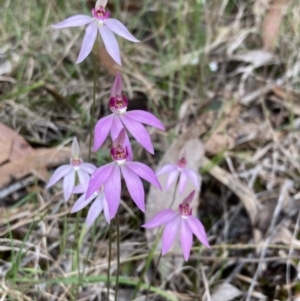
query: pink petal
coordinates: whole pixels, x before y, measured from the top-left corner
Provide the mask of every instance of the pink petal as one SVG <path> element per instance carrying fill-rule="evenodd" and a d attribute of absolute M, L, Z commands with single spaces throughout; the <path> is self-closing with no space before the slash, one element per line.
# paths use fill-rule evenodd
<path fill-rule="evenodd" d="M 46 187 L 46 189 L 50 188 L 52 186 L 58 182 L 58 181 L 69 173 L 73 168 L 71 165 L 63 165 L 61 166 L 55 170 L 55 171 L 52 175 Z"/>
<path fill-rule="evenodd" d="M 135 38 L 122 23 L 118 20 L 109 18 L 104 21 L 104 23 L 111 31 L 128 40 L 134 42 L 141 42 Z"/>
<path fill-rule="evenodd" d="M 188 225 L 186 219 L 182 218 L 181 221 L 181 230 L 180 235 L 181 245 L 184 256 L 185 261 L 188 261 L 189 257 L 193 242 L 193 234 Z"/>
<path fill-rule="evenodd" d="M 116 139 L 114 140 L 113 141 L 113 146 L 116 147 L 120 145 L 120 146 L 124 146 L 124 144 L 126 136 L 126 131 L 124 127 L 123 127 L 119 133 Z M 117 119 L 117 116 L 114 118 Z"/>
<path fill-rule="evenodd" d="M 195 194 L 195 190 L 193 190 L 182 202 L 182 203 L 186 203 L 190 204 L 191 203 L 193 199 Z"/>
<path fill-rule="evenodd" d="M 107 0 L 97 0 L 96 5 L 95 3 L 95 8 L 98 9 L 100 8 L 101 5 L 104 9 L 107 3 Z"/>
<path fill-rule="evenodd" d="M 74 169 L 73 169 L 64 177 L 63 186 L 64 200 L 67 201 L 68 201 L 72 194 L 73 189 L 75 185 L 75 174 L 76 174 Z"/>
<path fill-rule="evenodd" d="M 112 124 L 114 119 L 114 115 L 112 114 L 110 115 L 100 119 L 96 124 L 94 132 L 94 142 L 93 149 L 94 153 L 96 151 L 101 147 L 107 136 L 112 127 Z"/>
<path fill-rule="evenodd" d="M 97 218 L 101 213 L 103 209 L 103 201 L 104 195 L 102 192 L 94 201 L 89 210 L 88 213 L 86 220 L 86 224 L 89 228 L 92 224 Z"/>
<path fill-rule="evenodd" d="M 147 131 L 144 126 L 140 123 L 137 122 L 130 118 L 127 118 L 126 115 L 121 115 L 120 118 L 128 130 L 132 135 L 146 150 L 152 154 L 154 154 L 154 150 L 151 141 L 150 137 Z"/>
<path fill-rule="evenodd" d="M 170 221 L 174 218 L 180 214 L 170 209 L 165 209 L 160 212 L 151 220 L 143 225 L 142 226 L 142 227 L 147 228 L 152 228 L 157 227 L 166 223 Z"/>
<path fill-rule="evenodd" d="M 193 170 L 189 169 L 186 168 L 185 171 L 190 179 L 191 179 L 194 184 L 199 191 L 200 189 L 200 184 L 199 177 Z"/>
<path fill-rule="evenodd" d="M 98 168 L 94 165 L 89 163 L 84 163 L 81 165 L 81 169 L 85 171 L 89 174 L 91 174 Z"/>
<path fill-rule="evenodd" d="M 168 252 L 172 245 L 175 239 L 181 222 L 181 218 L 179 214 L 176 218 L 171 220 L 165 225 L 163 234 L 162 239 L 162 255 L 164 255 Z"/>
<path fill-rule="evenodd" d="M 155 174 L 151 168 L 144 164 L 139 162 L 128 162 L 127 160 L 126 165 L 128 167 L 140 177 L 144 179 L 150 183 L 154 185 L 158 188 L 161 189 L 161 186 Z"/>
<path fill-rule="evenodd" d="M 111 127 L 111 137 L 114 142 L 117 138 L 119 134 L 124 127 L 124 126 L 121 121 L 118 115 L 113 114 L 113 119 Z"/>
<path fill-rule="evenodd" d="M 167 191 L 168 190 L 172 184 L 177 178 L 179 173 L 178 169 L 175 170 L 170 172 L 170 174 L 169 174 L 166 186 Z"/>
<path fill-rule="evenodd" d="M 187 183 L 188 177 L 187 172 L 186 174 L 185 170 L 181 170 L 180 174 L 179 185 L 179 190 L 181 195 Z"/>
<path fill-rule="evenodd" d="M 186 220 L 190 229 L 193 233 L 199 240 L 200 242 L 208 248 L 210 248 L 210 247 L 206 233 L 204 227 L 200 221 L 196 218 L 192 216 L 190 216 Z"/>
<path fill-rule="evenodd" d="M 88 183 L 90 179 L 90 178 L 89 174 L 85 171 L 81 169 L 80 168 L 77 172 L 79 180 L 79 181 L 82 185 L 84 183 Z"/>
<path fill-rule="evenodd" d="M 126 116 L 140 123 L 146 124 L 157 128 L 162 130 L 166 130 L 165 129 L 163 125 L 160 121 L 159 119 L 158 119 L 152 114 L 148 112 L 141 110 L 132 110 L 134 111 L 130 111 L 126 112 Z"/>
<path fill-rule="evenodd" d="M 73 206 L 71 210 L 71 213 L 73 213 L 77 212 L 81 210 L 88 205 L 91 201 L 95 199 L 95 195 L 92 195 L 90 198 L 86 199 L 85 200 L 86 196 L 85 194 L 84 194 L 80 196 Z"/>
<path fill-rule="evenodd" d="M 114 121 L 113 121 L 111 129 L 111 136 L 113 141 L 116 140 L 116 139 L 120 132 L 124 127 L 124 126 L 120 119 L 118 115 L 115 115 Z M 123 146 L 126 148 L 127 148 L 128 153 L 128 157 L 127 160 L 131 161 L 133 158 L 132 148 L 128 137 L 127 133 L 125 133 L 125 137 Z"/>
<path fill-rule="evenodd" d="M 115 166 L 115 163 L 113 162 L 108 164 L 107 164 L 99 168 L 93 173 L 89 182 L 88 191 L 87 189 L 86 197 L 88 198 L 101 187 L 101 185 L 105 183 L 110 176 Z"/>
<path fill-rule="evenodd" d="M 111 97 L 114 97 L 118 95 L 119 96 L 121 96 L 122 92 L 122 78 L 119 72 L 117 72 L 117 75 L 116 75 L 114 83 L 111 90 Z"/>
<path fill-rule="evenodd" d="M 82 43 L 81 50 L 78 57 L 76 64 L 78 64 L 82 62 L 91 52 L 95 43 L 97 35 L 97 31 L 98 25 L 97 27 L 97 22 L 92 22 L 87 26 L 85 35 Z"/>
<path fill-rule="evenodd" d="M 118 43 L 113 33 L 109 28 L 105 26 L 101 26 L 99 29 L 100 34 L 104 43 L 106 49 L 109 54 L 117 64 L 122 65 L 121 62 L 119 47 Z"/>
<path fill-rule="evenodd" d="M 93 18 L 89 16 L 83 15 L 76 15 L 71 17 L 70 17 L 59 23 L 52 25 L 53 28 L 58 28 L 56 29 L 71 27 L 76 27 L 80 26 L 85 25 L 93 21 Z"/>
<path fill-rule="evenodd" d="M 104 189 L 105 193 L 105 197 L 107 201 L 109 209 L 109 211 L 111 219 L 114 218 L 117 212 L 119 206 L 121 194 L 121 180 L 120 167 L 114 163 L 113 169 L 110 175 L 105 183 Z"/>
<path fill-rule="evenodd" d="M 173 171 L 178 169 L 176 165 L 174 164 L 167 164 L 163 166 L 162 166 L 156 174 L 159 175 Z"/>
<path fill-rule="evenodd" d="M 83 194 L 81 193 L 85 194 L 87 190 L 89 182 L 85 182 L 87 183 L 83 183 L 78 185 L 74 188 L 72 193 L 75 194 Z"/>
<path fill-rule="evenodd" d="M 145 212 L 145 206 L 144 197 L 145 199 L 144 188 L 142 182 L 136 173 L 135 173 L 125 165 L 124 164 L 121 168 L 122 174 L 126 183 L 128 191 L 129 191 L 130 195 L 137 206 L 142 212 Z"/>
<path fill-rule="evenodd" d="M 111 221 L 109 210 L 107 201 L 104 195 L 103 200 L 104 215 L 106 220 L 109 225 L 110 223 L 110 219 Z"/>

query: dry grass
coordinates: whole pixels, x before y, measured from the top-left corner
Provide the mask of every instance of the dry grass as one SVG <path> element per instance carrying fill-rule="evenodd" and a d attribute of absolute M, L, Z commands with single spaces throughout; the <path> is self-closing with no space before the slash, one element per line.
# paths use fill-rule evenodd
<path fill-rule="evenodd" d="M 169 253 L 166 257 L 171 263 L 171 271 L 167 277 L 155 277 L 149 300 L 199 300 L 203 301 L 252 300 L 299 300 L 300 290 L 298 279 L 300 248 L 299 232 L 300 118 L 299 86 L 300 6 L 298 1 L 241 1 L 145 1 L 141 4 L 129 1 L 115 1 L 112 10 L 143 42 L 137 46 L 121 40 L 124 80 L 131 108 L 148 109 L 157 115 L 166 125 L 166 133 L 151 131 L 157 155 L 152 158 L 134 144 L 135 157 L 154 168 L 172 144 L 192 135 L 203 142 L 206 151 L 201 171 L 203 180 L 198 213 L 208 232 L 212 250 L 195 247 L 189 262 L 179 267 L 172 263 L 174 258 L 181 258 L 181 253 Z M 79 0 L 70 2 L 35 0 L 28 1 L 4 0 L 0 14 L 0 110 L 1 122 L 16 130 L 35 148 L 67 145 L 74 134 L 78 137 L 86 155 L 88 151 L 90 112 L 92 103 L 94 58 L 103 60 L 98 74 L 96 119 L 108 113 L 107 104 L 113 72 L 111 63 L 103 59 L 103 53 L 92 55 L 80 65 L 75 65 L 82 39 L 82 32 L 75 29 L 53 30 L 50 25 L 80 11 L 89 12 L 86 3 Z M 0 300 L 106 300 L 106 277 L 108 257 L 108 227 L 101 216 L 89 230 L 84 227 L 85 210 L 77 216 L 69 212 L 74 200 L 64 203 L 59 187 L 50 192 L 45 191 L 43 182 L 33 175 L 22 180 L 20 185 L 0 187 L 0 192 L 11 190 L 0 202 Z M 123 190 L 121 209 L 121 271 L 119 300 L 131 300 L 132 293 L 141 280 L 140 296 L 137 300 L 144 300 L 145 291 L 153 274 L 152 267 L 140 280 L 148 255 L 148 245 L 145 234 L 140 226 L 145 218 L 132 204 L 127 192 Z M 268 17 L 271 5 L 275 2 L 285 6 L 274 48 L 267 52 L 264 37 L 270 33 L 264 23 Z M 108 160 L 108 143 L 91 159 L 99 166 Z M 113 228 L 113 257 L 111 266 L 112 284 L 115 280 L 116 266 L 115 228 Z M 113 284 L 109 301 L 113 300 L 114 290 Z"/>

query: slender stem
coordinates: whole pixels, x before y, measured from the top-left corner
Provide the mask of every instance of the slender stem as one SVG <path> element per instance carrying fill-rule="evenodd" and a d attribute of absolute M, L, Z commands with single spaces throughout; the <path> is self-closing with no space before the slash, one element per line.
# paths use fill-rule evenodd
<path fill-rule="evenodd" d="M 94 56 L 94 75 L 93 94 L 93 99 L 91 111 L 90 122 L 90 135 L 89 146 L 89 150 L 88 157 L 89 161 L 91 160 L 91 156 L 92 140 L 93 135 L 94 119 L 95 112 L 96 96 L 96 91 L 97 77 L 98 59 L 97 61 L 98 51 L 98 44 L 96 40 L 95 47 L 94 46 L 96 54 Z"/>
<path fill-rule="evenodd" d="M 119 217 L 117 213 L 116 217 L 117 235 L 117 271 L 116 280 L 115 297 L 115 301 L 117 301 L 118 295 L 119 283 L 120 265 L 120 238 L 119 221 Z"/>
<path fill-rule="evenodd" d="M 112 226 L 110 222 L 109 229 L 109 247 L 108 262 L 107 279 L 107 300 L 109 300 L 110 283 L 110 276 L 111 260 L 112 243 Z"/>
<path fill-rule="evenodd" d="M 145 274 L 149 268 L 157 247 L 162 235 L 162 229 L 157 236 L 157 237 L 150 251 L 146 261 L 145 267 L 140 278 L 139 282 L 134 291 L 132 299 L 135 299 L 140 288 L 142 283 L 142 279 L 143 279 Z M 159 263 L 162 256 L 161 253 L 160 253 L 157 264 L 155 266 L 154 273 L 153 277 L 151 277 L 147 291 L 146 296 L 146 300 L 148 299 L 148 295 L 149 289 L 151 286 L 152 281 L 156 275 L 157 273 Z M 176 183 L 174 190 L 172 200 L 172 202 L 169 207 L 170 208 L 172 207 L 175 201 L 176 193 L 178 187 L 179 179 L 178 177 Z"/>

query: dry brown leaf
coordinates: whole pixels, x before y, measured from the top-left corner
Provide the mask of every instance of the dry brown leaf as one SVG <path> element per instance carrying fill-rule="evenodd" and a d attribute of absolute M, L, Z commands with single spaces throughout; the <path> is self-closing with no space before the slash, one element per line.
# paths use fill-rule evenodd
<path fill-rule="evenodd" d="M 188 132 L 180 136 L 173 144 L 166 153 L 160 163 L 159 167 L 165 164 L 176 163 L 182 154 L 183 150 L 186 159 L 188 163 L 188 167 L 192 169 L 197 173 L 201 165 L 201 160 L 204 155 L 204 149 L 203 145 L 197 137 L 191 136 L 191 131 Z M 159 178 L 163 188 L 162 192 L 152 185 L 149 191 L 146 212 L 146 221 L 148 221 L 154 217 L 157 213 L 165 209 L 170 208 L 177 210 L 179 205 L 182 201 L 191 191 L 195 189 L 194 185 L 189 181 L 183 193 L 182 194 L 176 193 L 174 202 L 173 199 L 175 188 L 175 184 L 167 191 L 165 190 L 166 176 L 164 176 Z M 166 276 L 171 272 L 170 267 L 177 269 L 181 267 L 184 261 L 183 257 L 177 257 L 174 258 L 170 257 L 162 259 L 160 263 L 160 272 Z M 149 248 L 151 248 L 159 232 L 158 228 L 154 229 L 147 229 L 146 234 L 149 244 Z M 181 247 L 179 241 L 175 241 L 171 251 L 181 252 Z M 194 209 L 193 214 L 197 214 L 197 205 L 198 195 L 196 192 L 193 204 Z M 157 249 L 162 249 L 159 245 Z"/>
<path fill-rule="evenodd" d="M 243 294 L 243 292 L 231 284 L 229 283 L 223 283 L 216 288 L 211 297 L 211 301 L 229 301 L 238 297 Z"/>
<path fill-rule="evenodd" d="M 205 143 L 205 149 L 208 153 L 212 154 L 216 154 L 221 152 L 225 150 L 233 148 L 235 146 L 235 142 L 237 138 L 237 132 L 234 127 L 229 127 L 236 124 L 236 119 L 238 118 L 240 110 L 240 106 L 235 106 L 223 119 L 218 125 L 216 129 Z"/>
<path fill-rule="evenodd" d="M 10 139 L 0 139 L 0 164 L 4 163 L 4 162 L 8 161 L 11 153 L 12 144 L 12 140 Z"/>
<path fill-rule="evenodd" d="M 275 45 L 278 34 L 283 17 L 285 13 L 285 11 L 289 1 L 287 0 L 274 0 L 267 14 L 264 19 L 262 26 L 262 35 L 263 45 L 264 49 L 268 51 L 272 51 Z"/>
<path fill-rule="evenodd" d="M 27 143 L 25 139 L 16 132 L 10 128 L 5 125 L 0 123 L 0 139 L 3 140 L 12 140 L 12 147 L 10 157 L 9 156 L 10 161 L 16 161 L 20 160 L 20 159 L 34 154 L 34 149 Z"/>
<path fill-rule="evenodd" d="M 51 149 L 39 149 L 35 150 L 33 154 L 14 162 L 10 162 L 0 167 L 0 175 L 1 173 L 0 182 L 0 188 L 2 188 L 9 184 L 11 181 L 20 179 L 28 175 L 33 173 L 37 175 L 41 175 L 45 178 L 45 174 L 43 174 L 43 170 L 47 167 L 51 167 L 56 166 L 66 161 L 70 156 L 70 149 L 61 149 L 53 148 Z M 41 179 L 45 180 L 44 178 Z"/>

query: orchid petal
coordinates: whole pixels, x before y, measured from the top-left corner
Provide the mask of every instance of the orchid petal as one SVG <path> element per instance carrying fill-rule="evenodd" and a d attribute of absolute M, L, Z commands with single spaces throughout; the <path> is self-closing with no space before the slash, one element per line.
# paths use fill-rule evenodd
<path fill-rule="evenodd" d="M 76 64 L 78 64 L 82 62 L 91 52 L 95 43 L 97 35 L 97 29 L 98 27 L 97 22 L 92 22 L 87 26 L 86 31 L 82 44 L 79 56 L 78 57 Z"/>
<path fill-rule="evenodd" d="M 63 184 L 64 200 L 67 201 L 68 201 L 72 194 L 74 186 L 75 186 L 75 174 L 76 174 L 74 169 L 72 169 L 64 178 Z"/>
<path fill-rule="evenodd" d="M 77 172 L 80 184 L 81 183 L 88 183 L 90 179 L 90 178 L 89 174 L 85 171 L 81 169 L 80 168 Z"/>
<path fill-rule="evenodd" d="M 124 164 L 121 168 L 122 174 L 126 183 L 126 185 L 131 197 L 139 209 L 143 212 L 145 212 L 145 203 L 144 199 L 145 197 L 144 188 L 142 182 L 138 176 L 138 175 L 125 165 Z"/>
<path fill-rule="evenodd" d="M 71 150 L 72 155 L 73 159 L 75 157 L 79 157 L 80 155 L 80 148 L 76 137 L 74 137 L 73 140 Z"/>
<path fill-rule="evenodd" d="M 110 130 L 112 140 L 115 141 L 117 138 L 119 134 L 124 127 L 124 126 L 121 121 L 118 115 L 111 114 L 114 116 L 111 127 L 111 132 Z"/>
<path fill-rule="evenodd" d="M 116 139 L 120 132 L 124 127 L 124 126 L 120 119 L 118 115 L 115 115 L 115 117 L 111 127 L 111 137 L 113 141 L 116 140 Z M 127 160 L 132 161 L 133 157 L 132 149 L 127 133 L 125 133 L 124 143 L 123 146 L 126 150 L 127 147 L 128 155 Z"/>
<path fill-rule="evenodd" d="M 181 170 L 180 174 L 179 185 L 179 191 L 181 195 L 187 183 L 188 177 L 187 172 L 186 174 L 185 170 Z"/>
<path fill-rule="evenodd" d="M 189 257 L 193 242 L 193 234 L 187 223 L 187 219 L 186 221 L 183 217 L 181 220 L 181 228 L 180 235 L 181 245 L 184 256 L 185 261 L 188 261 Z"/>
<path fill-rule="evenodd" d="M 99 168 L 92 174 L 87 191 L 86 196 L 88 198 L 101 187 L 101 185 L 105 183 L 110 176 L 115 166 L 115 163 L 113 162 L 108 164 L 107 164 Z"/>
<path fill-rule="evenodd" d="M 114 218 L 117 212 L 119 206 L 121 194 L 121 178 L 120 167 L 114 163 L 113 162 L 114 165 L 111 173 L 109 177 L 105 183 L 104 189 L 107 202 L 108 203 L 109 211 L 111 219 Z"/>
<path fill-rule="evenodd" d="M 95 199 L 95 195 L 92 195 L 90 198 L 86 199 L 85 200 L 86 196 L 85 194 L 84 194 L 80 196 L 77 200 L 73 206 L 71 210 L 71 213 L 73 213 L 77 212 L 81 210 L 88 205 L 91 201 Z"/>
<path fill-rule="evenodd" d="M 195 194 L 195 190 L 194 190 L 182 201 L 182 205 L 183 203 L 187 203 L 190 204 L 191 203 L 193 199 Z"/>
<path fill-rule="evenodd" d="M 144 126 L 140 123 L 137 122 L 130 118 L 127 118 L 126 115 L 121 115 L 120 118 L 128 130 L 132 135 L 146 150 L 152 154 L 154 154 L 154 150 L 151 141 L 150 137 L 147 131 Z"/>
<path fill-rule="evenodd" d="M 93 149 L 94 153 L 96 151 L 101 147 L 107 136 L 112 127 L 112 124 L 114 119 L 114 115 L 112 114 L 110 115 L 100 119 L 96 124 L 94 132 L 94 142 Z"/>
<path fill-rule="evenodd" d="M 162 238 L 162 255 L 164 255 L 168 252 L 172 245 L 175 239 L 181 222 L 181 218 L 179 214 L 176 218 L 170 221 L 165 225 Z"/>
<path fill-rule="evenodd" d="M 117 75 L 116 75 L 114 83 L 111 90 L 111 97 L 121 96 L 122 92 L 122 78 L 119 72 L 117 72 Z"/>
<path fill-rule="evenodd" d="M 173 183 L 176 179 L 177 178 L 179 173 L 178 168 L 177 170 L 171 171 L 169 175 L 167 180 L 166 189 L 168 190 Z"/>
<path fill-rule="evenodd" d="M 88 213 L 86 220 L 86 224 L 89 228 L 92 224 L 97 218 L 101 213 L 103 209 L 103 201 L 104 195 L 102 192 L 94 201 L 89 210 Z"/>
<path fill-rule="evenodd" d="M 60 179 L 66 176 L 73 168 L 71 165 L 63 165 L 61 166 L 55 170 L 55 171 L 52 175 L 46 187 L 46 189 L 50 188 L 52 186 L 57 183 Z"/>
<path fill-rule="evenodd" d="M 158 188 L 161 189 L 161 186 L 155 174 L 151 168 L 144 164 L 139 162 L 128 162 L 127 160 L 126 165 L 128 167 L 140 177 L 144 179 L 150 183 L 154 185 Z"/>
<path fill-rule="evenodd" d="M 106 49 L 108 53 L 113 59 L 115 62 L 121 66 L 122 65 L 121 62 L 120 52 L 118 42 L 112 31 L 107 27 L 105 26 L 101 26 L 99 29 L 100 34 L 104 43 Z"/>
<path fill-rule="evenodd" d="M 84 163 L 81 165 L 81 169 L 85 171 L 89 174 L 92 174 L 97 168 L 96 166 L 90 163 Z"/>
<path fill-rule="evenodd" d="M 198 190 L 200 190 L 200 184 L 199 177 L 196 172 L 192 171 L 194 170 L 188 169 L 186 168 L 185 170 L 188 176 L 192 181 Z"/>
<path fill-rule="evenodd" d="M 109 210 L 107 201 L 105 197 L 105 194 L 103 198 L 103 203 L 104 215 L 106 220 L 109 225 L 110 223 L 110 219 L 111 221 Z"/>
<path fill-rule="evenodd" d="M 53 28 L 58 28 L 56 29 L 71 27 L 76 27 L 80 26 L 85 25 L 93 21 L 93 18 L 89 16 L 83 15 L 76 15 L 71 17 L 70 17 L 59 23 L 52 25 Z"/>
<path fill-rule="evenodd" d="M 178 169 L 176 165 L 174 164 L 167 164 L 163 166 L 162 165 L 161 170 L 160 168 L 156 174 L 159 175 L 173 171 Z"/>
<path fill-rule="evenodd" d="M 142 226 L 142 227 L 147 228 L 152 228 L 157 227 L 166 223 L 170 221 L 174 218 L 179 215 L 179 213 L 174 211 L 174 210 L 169 209 L 165 209 L 160 212 L 152 219 L 148 222 L 143 225 Z"/>
<path fill-rule="evenodd" d="M 192 216 L 190 216 L 186 220 L 190 229 L 193 233 L 198 239 L 202 244 L 208 248 L 210 248 L 210 246 L 208 240 L 203 224 L 196 218 Z"/>
<path fill-rule="evenodd" d="M 81 193 L 85 194 L 87 190 L 88 186 L 89 183 L 87 182 L 85 183 L 83 183 L 78 185 L 74 188 L 72 193 L 75 194 L 83 194 Z"/>
<path fill-rule="evenodd" d="M 166 130 L 165 129 L 163 125 L 160 121 L 159 119 L 158 119 L 152 114 L 148 112 L 141 110 L 132 110 L 134 111 L 130 111 L 126 112 L 126 117 L 128 117 L 140 123 L 147 124 L 147 125 L 155 127 L 162 130 Z"/>
<path fill-rule="evenodd" d="M 114 140 L 113 141 L 113 146 L 116 147 L 120 145 L 120 146 L 124 146 L 125 139 L 126 135 L 126 131 L 124 127 L 123 127 L 119 133 L 116 139 Z"/>
<path fill-rule="evenodd" d="M 104 21 L 104 23 L 111 31 L 120 36 L 130 41 L 135 42 L 141 42 L 133 36 L 128 30 L 119 20 L 110 18 Z"/>
<path fill-rule="evenodd" d="M 98 9 L 102 6 L 104 8 L 105 8 L 107 4 L 107 0 L 97 0 L 96 5 L 95 3 L 95 8 Z"/>

